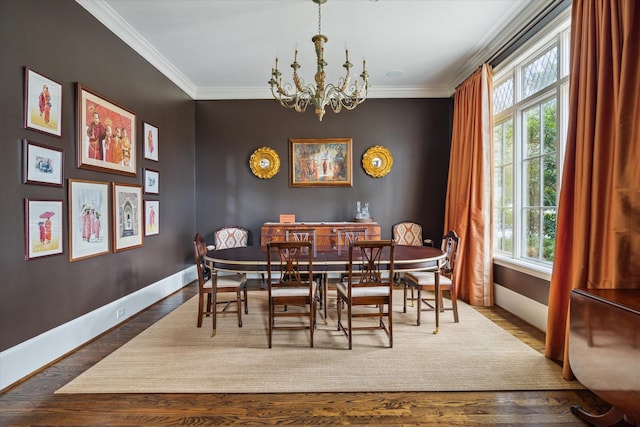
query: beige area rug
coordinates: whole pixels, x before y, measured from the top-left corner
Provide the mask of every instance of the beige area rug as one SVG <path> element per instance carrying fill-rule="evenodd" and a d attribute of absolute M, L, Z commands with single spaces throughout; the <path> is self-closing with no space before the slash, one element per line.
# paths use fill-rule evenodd
<path fill-rule="evenodd" d="M 465 304 L 459 304 L 460 324 L 453 323 L 451 311 L 441 315 L 440 332 L 434 336 L 434 312 L 423 312 L 421 327 L 415 325 L 415 307 L 406 314 L 402 314 L 402 295 L 400 291 L 394 292 L 394 347 L 389 349 L 386 334 L 382 331 L 359 331 L 354 337 L 353 350 L 349 351 L 346 337 L 335 329 L 335 299 L 330 304 L 328 326 L 318 314 L 318 326 L 314 336 L 314 348 L 309 347 L 308 331 L 275 331 L 273 349 L 268 348 L 267 337 L 266 292 L 252 291 L 249 295 L 249 314 L 243 316 L 244 326 L 238 329 L 235 313 L 219 316 L 217 336 L 211 337 L 211 318 L 206 318 L 202 328 L 196 328 L 197 296 L 187 302 L 56 392 L 61 393 L 277 393 L 302 392 L 438 391 L 546 390 L 583 388 L 578 382 L 561 379 L 561 368 Z"/>

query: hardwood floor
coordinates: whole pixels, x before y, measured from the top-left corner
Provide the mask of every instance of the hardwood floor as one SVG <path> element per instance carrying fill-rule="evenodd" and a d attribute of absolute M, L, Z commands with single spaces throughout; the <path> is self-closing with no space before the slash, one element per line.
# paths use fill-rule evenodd
<path fill-rule="evenodd" d="M 54 395 L 55 391 L 197 293 L 197 287 L 192 284 L 159 302 L 136 316 L 38 373 L 0 394 L 0 426 L 69 425 L 136 425 L 262 425 L 269 424 L 308 425 L 452 425 L 577 425 L 586 425 L 571 414 L 570 407 L 576 403 L 596 413 L 603 413 L 609 407 L 588 390 L 569 391 L 381 393 L 232 394 L 110 394 Z M 544 344 L 544 334 L 500 308 L 479 308 L 480 312 L 537 350 L 542 351 Z M 426 363 L 421 369 L 428 372 Z"/>

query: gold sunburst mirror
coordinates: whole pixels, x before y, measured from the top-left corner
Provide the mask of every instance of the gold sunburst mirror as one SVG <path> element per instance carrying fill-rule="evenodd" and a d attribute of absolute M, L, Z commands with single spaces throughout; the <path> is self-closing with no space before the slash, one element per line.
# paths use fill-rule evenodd
<path fill-rule="evenodd" d="M 262 179 L 270 179 L 278 173 L 280 166 L 280 159 L 277 153 L 272 149 L 268 147 L 261 147 L 254 151 L 250 158 L 250 167 L 255 176 Z"/>
<path fill-rule="evenodd" d="M 366 173 L 373 177 L 384 177 L 390 172 L 393 164 L 393 158 L 389 150 L 385 147 L 378 145 L 371 147 L 364 153 L 362 160 L 362 164 Z"/>

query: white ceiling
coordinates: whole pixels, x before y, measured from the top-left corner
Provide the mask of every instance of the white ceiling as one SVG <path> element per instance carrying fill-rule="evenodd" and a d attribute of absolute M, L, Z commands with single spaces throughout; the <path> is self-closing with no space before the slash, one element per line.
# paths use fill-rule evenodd
<path fill-rule="evenodd" d="M 86 9 L 194 99 L 262 99 L 271 97 L 268 82 L 277 55 L 284 82 L 292 82 L 290 65 L 297 47 L 301 77 L 311 84 L 315 70 L 315 54 L 311 37 L 318 33 L 318 5 L 308 0 L 76 0 Z M 322 7 L 322 33 L 329 37 L 325 49 L 328 82 L 337 82 L 343 75 L 344 51 L 346 46 L 353 64 L 352 77 L 362 72 L 362 59 L 366 59 L 371 86 L 370 97 L 389 98 L 418 97 L 449 97 L 458 85 L 549 4 L 551 0 L 328 0 Z"/>

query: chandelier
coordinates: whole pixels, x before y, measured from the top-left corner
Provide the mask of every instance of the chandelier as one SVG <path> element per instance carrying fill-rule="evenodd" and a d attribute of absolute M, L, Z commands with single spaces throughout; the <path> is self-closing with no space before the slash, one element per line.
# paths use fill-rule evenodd
<path fill-rule="evenodd" d="M 362 87 L 357 80 L 350 86 L 351 70 L 352 65 L 349 61 L 349 51 L 345 49 L 346 60 L 343 66 L 346 70 L 344 78 L 339 79 L 337 86 L 325 83 L 325 67 L 327 63 L 324 59 L 324 45 L 328 40 L 327 36 L 323 35 L 321 31 L 321 6 L 328 0 L 311 0 L 318 5 L 318 34 L 312 37 L 312 42 L 314 43 L 317 60 L 317 70 L 315 76 L 315 87 L 311 84 L 305 85 L 303 80 L 298 76 L 298 71 L 301 67 L 297 61 L 297 48 L 295 52 L 294 61 L 291 65 L 293 69 L 293 81 L 296 89 L 289 83 L 282 84 L 282 74 L 278 69 L 278 58 L 275 59 L 275 68 L 272 68 L 271 78 L 269 82 L 274 98 L 285 108 L 292 108 L 299 112 L 305 112 L 310 103 L 315 106 L 315 113 L 321 122 L 325 112 L 325 106 L 329 105 L 335 113 L 339 113 L 343 107 L 348 110 L 352 110 L 366 99 L 369 86 L 368 77 L 366 70 L 366 61 L 363 59 L 363 70 L 360 76 L 362 80 Z"/>

